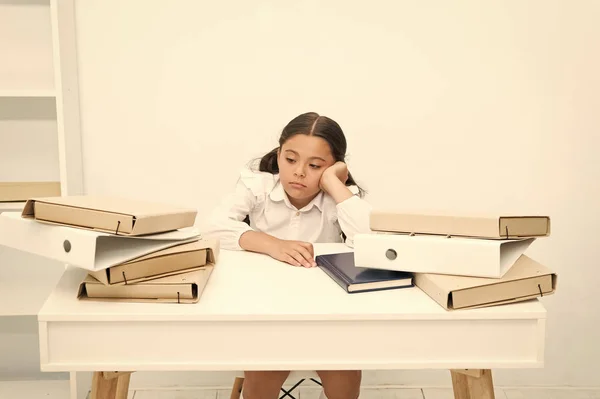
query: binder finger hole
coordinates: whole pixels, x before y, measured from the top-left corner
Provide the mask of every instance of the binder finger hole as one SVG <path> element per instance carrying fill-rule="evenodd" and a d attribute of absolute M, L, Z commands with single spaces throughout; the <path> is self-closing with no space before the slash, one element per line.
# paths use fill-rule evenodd
<path fill-rule="evenodd" d="M 388 249 L 386 252 L 386 257 L 390 260 L 395 260 L 397 257 L 397 253 L 396 251 L 392 249 Z"/>
<path fill-rule="evenodd" d="M 63 243 L 63 247 L 66 253 L 69 253 L 72 247 L 70 242 L 69 240 L 65 240 Z"/>

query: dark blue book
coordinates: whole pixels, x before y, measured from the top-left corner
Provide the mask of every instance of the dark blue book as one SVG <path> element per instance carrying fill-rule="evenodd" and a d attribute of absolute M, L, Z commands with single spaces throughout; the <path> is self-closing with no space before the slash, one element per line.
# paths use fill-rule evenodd
<path fill-rule="evenodd" d="M 405 272 L 375 269 L 355 266 L 353 252 L 320 255 L 315 258 L 317 265 L 336 282 L 349 293 L 372 291 L 390 289 L 412 287 L 413 283 L 412 274 Z"/>

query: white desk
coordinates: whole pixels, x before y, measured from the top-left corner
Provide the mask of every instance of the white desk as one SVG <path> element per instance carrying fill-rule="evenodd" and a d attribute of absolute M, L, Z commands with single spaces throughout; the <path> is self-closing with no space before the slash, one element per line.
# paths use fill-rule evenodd
<path fill-rule="evenodd" d="M 276 369 L 306 370 L 327 369 L 457 369 L 528 368 L 543 367 L 546 310 L 537 300 L 503 306 L 463 311 L 446 311 L 417 288 L 348 294 L 318 268 L 306 269 L 289 266 L 263 255 L 245 252 L 221 251 L 217 265 L 198 304 L 144 304 L 79 301 L 76 297 L 77 288 L 86 273 L 78 269 L 67 270 L 39 313 L 41 371 L 71 371 L 210 370 L 214 371 Z M 342 244 L 321 244 L 314 247 L 318 254 L 351 250 Z"/>

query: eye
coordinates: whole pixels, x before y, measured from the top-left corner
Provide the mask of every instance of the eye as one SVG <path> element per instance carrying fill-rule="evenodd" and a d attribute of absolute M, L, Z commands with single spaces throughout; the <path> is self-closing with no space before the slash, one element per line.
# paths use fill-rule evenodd
<path fill-rule="evenodd" d="M 322 167 L 320 165 L 310 164 L 310 167 L 313 169 L 318 169 Z"/>
<path fill-rule="evenodd" d="M 296 162 L 295 160 L 290 158 L 286 158 L 287 161 L 292 164 Z"/>

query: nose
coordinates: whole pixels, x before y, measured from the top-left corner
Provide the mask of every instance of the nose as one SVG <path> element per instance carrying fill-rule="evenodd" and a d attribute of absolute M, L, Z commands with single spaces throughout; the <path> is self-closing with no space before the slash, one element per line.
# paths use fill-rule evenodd
<path fill-rule="evenodd" d="M 295 170 L 294 173 L 295 176 L 301 177 L 305 177 L 304 167 L 302 165 L 298 165 Z"/>

